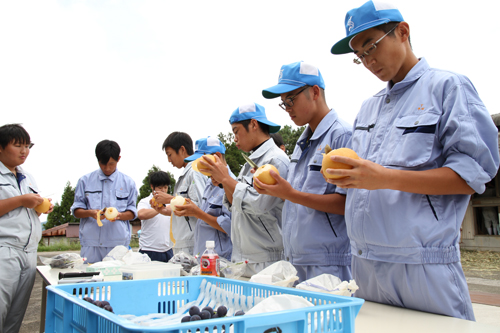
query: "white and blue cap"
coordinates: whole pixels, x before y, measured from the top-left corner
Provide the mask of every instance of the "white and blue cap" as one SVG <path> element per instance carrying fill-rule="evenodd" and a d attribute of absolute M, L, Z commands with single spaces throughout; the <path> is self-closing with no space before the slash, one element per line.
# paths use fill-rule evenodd
<path fill-rule="evenodd" d="M 195 153 L 192 155 L 184 159 L 185 162 L 193 161 L 204 155 L 211 154 L 218 152 L 224 155 L 226 150 L 224 145 L 217 137 L 210 137 L 200 139 L 196 141 L 195 146 Z"/>
<path fill-rule="evenodd" d="M 263 90 L 262 93 L 265 98 L 270 99 L 278 97 L 282 94 L 286 93 L 307 85 L 310 86 L 318 85 L 320 88 L 325 89 L 325 84 L 319 69 L 315 66 L 302 61 L 282 66 L 279 75 L 278 84 L 272 87 Z"/>
<path fill-rule="evenodd" d="M 333 54 L 343 54 L 353 52 L 353 50 L 350 45 L 351 40 L 359 33 L 368 29 L 390 22 L 400 22 L 404 21 L 402 15 L 397 8 L 397 7 L 391 4 L 374 1 L 368 1 L 359 8 L 355 8 L 347 12 L 345 20 L 346 37 L 339 41 L 332 47 L 331 52 Z"/>
<path fill-rule="evenodd" d="M 230 124 L 243 121 L 245 120 L 254 119 L 261 123 L 268 125 L 270 133 L 275 133 L 279 131 L 281 126 L 274 123 L 268 120 L 266 116 L 264 107 L 256 103 L 252 103 L 238 107 L 231 115 L 230 120 L 229 119 Z"/>

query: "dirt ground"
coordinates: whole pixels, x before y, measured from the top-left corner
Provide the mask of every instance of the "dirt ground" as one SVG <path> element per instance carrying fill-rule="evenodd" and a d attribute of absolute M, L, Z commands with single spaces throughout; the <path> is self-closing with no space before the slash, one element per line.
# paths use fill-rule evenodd
<path fill-rule="evenodd" d="M 472 282 L 468 282 L 470 292 L 475 291 L 500 295 L 500 252 L 482 251 L 470 251 L 462 250 L 462 264 L 466 278 Z M 42 285 L 42 278 L 37 273 L 34 287 L 31 296 L 29 304 L 21 328 L 20 333 L 30 333 L 39 332 L 40 326 L 41 295 Z M 46 253 L 39 253 L 39 255 L 46 256 L 50 255 Z M 50 256 L 55 255 L 55 253 L 51 253 Z M 41 265 L 40 260 L 37 264 Z"/>

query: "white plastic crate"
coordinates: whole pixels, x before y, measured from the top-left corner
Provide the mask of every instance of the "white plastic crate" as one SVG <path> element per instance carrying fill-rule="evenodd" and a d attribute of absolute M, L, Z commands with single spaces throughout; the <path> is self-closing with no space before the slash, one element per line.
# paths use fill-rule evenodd
<path fill-rule="evenodd" d="M 338 332 L 353 333 L 355 318 L 365 300 L 361 299 L 273 286 L 228 279 L 212 277 L 195 276 L 189 277 L 92 283 L 52 286 L 48 286 L 45 333 L 56 332 L 60 333 L 77 332 L 101 333 L 152 332 L 206 332 L 211 333 L 226 331 L 238 333 L 289 332 L 317 333 Z M 132 314 L 138 316 L 154 313 L 175 314 L 179 308 L 198 297 L 203 279 L 221 288 L 240 295 L 257 297 L 267 297 L 272 295 L 285 294 L 301 296 L 316 306 L 255 315 L 236 316 L 183 323 L 167 326 L 151 327 L 138 325 L 117 315 L 120 314 Z M 83 300 L 84 297 L 90 297 L 95 300 L 107 300 L 113 308 L 114 314 Z"/>

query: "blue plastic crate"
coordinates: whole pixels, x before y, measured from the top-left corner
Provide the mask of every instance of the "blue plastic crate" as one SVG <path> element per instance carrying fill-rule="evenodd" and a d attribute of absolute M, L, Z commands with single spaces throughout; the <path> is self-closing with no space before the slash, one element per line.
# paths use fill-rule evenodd
<path fill-rule="evenodd" d="M 273 286 L 215 277 L 194 276 L 187 277 L 125 281 L 103 282 L 48 286 L 45 333 L 70 333 L 76 332 L 101 333 L 149 332 L 197 332 L 219 333 L 223 332 L 248 333 L 278 332 L 289 333 L 297 332 L 310 333 L 342 332 L 347 333 L 354 332 L 354 321 L 364 301 L 361 299 Z M 153 327 L 138 325 L 117 315 L 118 314 L 130 314 L 138 316 L 153 313 L 162 313 L 173 314 L 185 304 L 195 300 L 199 295 L 201 283 L 205 279 L 220 288 L 240 295 L 266 297 L 273 295 L 287 294 L 300 296 L 316 305 L 311 307 L 262 314 L 237 316 L 175 324 L 176 325 Z M 82 300 L 88 296 L 95 300 L 108 300 L 113 308 L 114 314 Z"/>

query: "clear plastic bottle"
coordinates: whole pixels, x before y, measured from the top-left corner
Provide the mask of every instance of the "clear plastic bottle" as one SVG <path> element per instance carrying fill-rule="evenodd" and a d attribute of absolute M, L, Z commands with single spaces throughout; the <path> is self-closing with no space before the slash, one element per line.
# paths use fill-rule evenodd
<path fill-rule="evenodd" d="M 206 241 L 206 249 L 201 257 L 200 268 L 200 275 L 220 276 L 220 262 L 218 254 L 215 252 L 214 248 L 215 246 L 214 241 L 208 240 L 210 241 Z"/>

